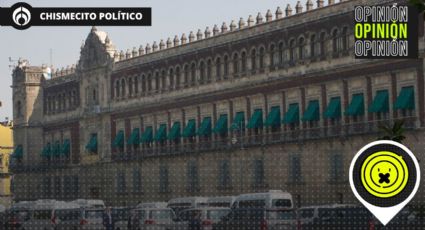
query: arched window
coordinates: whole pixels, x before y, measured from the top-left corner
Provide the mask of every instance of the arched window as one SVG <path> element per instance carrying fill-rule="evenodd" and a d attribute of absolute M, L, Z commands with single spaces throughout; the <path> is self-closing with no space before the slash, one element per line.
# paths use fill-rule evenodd
<path fill-rule="evenodd" d="M 92 89 L 92 99 L 95 104 L 97 101 L 97 94 L 96 89 Z"/>
<path fill-rule="evenodd" d="M 314 35 L 311 35 L 310 40 L 310 57 L 314 57 L 316 54 L 316 35 L 312 34 Z"/>
<path fill-rule="evenodd" d="M 338 40 L 339 40 L 338 34 L 338 30 L 336 28 L 332 33 L 332 49 L 333 53 L 337 53 L 339 50 Z"/>
<path fill-rule="evenodd" d="M 232 59 L 233 65 L 233 73 L 236 75 L 239 71 L 239 57 L 237 53 L 236 52 L 233 56 L 233 61 Z"/>
<path fill-rule="evenodd" d="M 181 74 L 180 67 L 176 67 L 175 82 L 175 87 L 176 89 L 180 87 L 181 78 Z"/>
<path fill-rule="evenodd" d="M 22 115 L 22 105 L 21 101 L 17 101 L 17 106 L 16 104 L 17 109 L 16 107 L 17 114 L 17 117 L 21 117 Z"/>
<path fill-rule="evenodd" d="M 271 45 L 270 46 L 269 53 L 270 63 L 270 67 L 274 67 L 275 65 L 275 45 L 273 44 Z"/>
<path fill-rule="evenodd" d="M 195 85 L 196 81 L 196 64 L 194 63 L 192 63 L 191 68 L 191 85 Z"/>
<path fill-rule="evenodd" d="M 254 70 L 257 68 L 257 62 L 256 58 L 257 60 L 256 53 L 256 49 L 252 49 L 251 52 L 251 69 Z"/>
<path fill-rule="evenodd" d="M 75 107 L 78 103 L 78 96 L 75 90 L 72 91 L 73 104 Z"/>
<path fill-rule="evenodd" d="M 283 42 L 280 42 L 279 45 L 278 50 L 278 54 L 279 64 L 282 65 L 284 61 L 284 46 Z"/>
<path fill-rule="evenodd" d="M 342 50 L 344 50 L 344 51 L 348 49 L 348 40 L 347 31 L 347 27 L 344 27 L 342 31 L 341 37 L 342 39 Z"/>
<path fill-rule="evenodd" d="M 211 82 L 212 74 L 212 62 L 210 58 L 207 62 L 207 74 L 206 72 L 207 78 L 207 82 Z"/>
<path fill-rule="evenodd" d="M 139 80 L 138 76 L 135 76 L 134 79 L 134 88 L 135 94 L 138 94 L 139 90 Z"/>
<path fill-rule="evenodd" d="M 115 84 L 115 98 L 119 98 L 120 96 L 120 82 L 118 79 Z"/>
<path fill-rule="evenodd" d="M 66 100 L 66 95 L 67 94 L 63 93 L 62 100 L 63 105 L 63 109 L 66 110 L 67 109 Z"/>
<path fill-rule="evenodd" d="M 221 80 L 221 61 L 220 57 L 217 57 L 215 63 L 216 74 L 216 78 L 217 80 Z"/>
<path fill-rule="evenodd" d="M 264 57 L 265 51 L 264 47 L 261 47 L 259 51 L 259 67 L 260 69 L 264 69 L 265 65 L 264 67 Z"/>
<path fill-rule="evenodd" d="M 295 41 L 296 40 L 292 39 L 289 44 L 289 60 L 292 62 L 296 61 L 295 60 Z"/>
<path fill-rule="evenodd" d="M 141 89 L 142 93 L 145 93 L 147 90 L 146 84 L 147 86 L 147 80 L 146 75 L 142 74 L 141 77 Z"/>
<path fill-rule="evenodd" d="M 229 73 L 229 59 L 227 55 L 224 56 L 223 65 L 223 78 L 227 79 L 226 78 L 228 77 Z"/>
<path fill-rule="evenodd" d="M 298 44 L 298 59 L 300 60 L 304 59 L 304 39 L 302 36 L 300 39 L 299 37 Z"/>
<path fill-rule="evenodd" d="M 155 92 L 159 92 L 160 86 L 160 75 L 158 71 L 155 73 Z"/>
<path fill-rule="evenodd" d="M 174 70 L 175 69 L 171 68 L 169 70 L 169 81 L 170 87 L 168 88 L 173 89 L 174 87 Z"/>
<path fill-rule="evenodd" d="M 326 52 L 325 51 L 325 32 L 322 32 L 320 35 L 320 45 L 319 43 L 320 51 L 320 55 L 323 56 L 324 56 Z"/>
<path fill-rule="evenodd" d="M 188 86 L 189 84 L 189 70 L 190 72 L 189 67 L 187 64 L 184 66 L 184 82 L 185 86 Z"/>
<path fill-rule="evenodd" d="M 203 84 L 205 80 L 205 65 L 203 61 L 201 61 L 199 65 L 199 72 L 200 78 L 199 80 L 200 84 Z"/>
<path fill-rule="evenodd" d="M 148 92 L 152 91 L 153 87 L 152 86 L 153 82 L 152 79 L 152 75 L 153 74 L 149 73 L 147 79 L 147 91 L 150 91 Z"/>
<path fill-rule="evenodd" d="M 132 96 L 133 92 L 133 79 L 130 77 L 128 80 L 128 88 L 129 96 Z"/>
<path fill-rule="evenodd" d="M 126 93 L 125 86 L 126 88 L 125 84 L 125 80 L 123 79 L 121 79 L 121 96 L 124 97 L 126 96 Z"/>
<path fill-rule="evenodd" d="M 167 78 L 166 71 L 164 70 L 162 70 L 161 75 L 161 87 L 164 91 L 165 90 L 167 86 L 166 79 Z"/>
<path fill-rule="evenodd" d="M 246 72 L 247 68 L 247 56 L 245 51 L 244 50 L 241 54 L 241 72 L 244 73 Z"/>

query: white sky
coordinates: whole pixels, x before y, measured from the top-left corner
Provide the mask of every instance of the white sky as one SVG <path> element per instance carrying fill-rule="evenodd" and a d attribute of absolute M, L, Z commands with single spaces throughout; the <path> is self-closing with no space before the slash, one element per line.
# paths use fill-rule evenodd
<path fill-rule="evenodd" d="M 165 40 L 169 37 L 174 38 L 175 35 L 179 35 L 200 29 L 204 31 L 207 25 L 211 28 L 216 24 L 221 25 L 224 20 L 229 25 L 231 20 L 238 21 L 241 16 L 246 20 L 251 13 L 255 17 L 260 11 L 264 17 L 268 8 L 274 13 L 278 5 L 284 10 L 289 2 L 295 12 L 296 0 L 180 0 L 176 1 L 170 0 L 77 0 L 68 1 L 48 0 L 25 0 L 33 7 L 152 7 L 152 27 L 98 27 L 98 29 L 107 32 L 111 40 L 119 50 L 125 50 L 156 41 Z M 0 108 L 0 121 L 7 117 L 12 118 L 12 95 L 10 86 L 12 81 L 9 57 L 15 60 L 21 57 L 29 60 L 31 65 L 50 64 L 50 49 L 52 49 L 53 57 L 52 65 L 56 68 L 74 64 L 79 58 L 80 46 L 90 31 L 90 27 L 32 27 L 23 31 L 17 30 L 11 27 L 0 27 L 0 100 L 4 106 Z M 0 0 L 0 7 L 9 7 L 19 1 Z M 305 11 L 306 0 L 301 1 Z M 314 8 L 317 2 L 314 0 Z"/>

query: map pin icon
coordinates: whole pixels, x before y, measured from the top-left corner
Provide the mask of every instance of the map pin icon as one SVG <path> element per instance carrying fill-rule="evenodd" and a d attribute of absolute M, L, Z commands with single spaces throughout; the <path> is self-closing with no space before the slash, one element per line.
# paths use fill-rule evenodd
<path fill-rule="evenodd" d="M 418 162 L 413 153 L 405 146 L 397 142 L 386 140 L 380 140 L 368 144 L 358 151 L 351 163 L 349 173 L 349 181 L 353 192 L 356 197 L 383 225 L 387 225 L 411 200 L 415 195 L 419 187 L 420 181 L 420 170 Z"/>

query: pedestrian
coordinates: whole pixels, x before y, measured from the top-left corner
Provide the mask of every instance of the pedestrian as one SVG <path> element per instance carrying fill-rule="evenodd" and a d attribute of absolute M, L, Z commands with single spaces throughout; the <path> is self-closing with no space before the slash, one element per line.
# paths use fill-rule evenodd
<path fill-rule="evenodd" d="M 189 230 L 201 230 L 201 212 L 197 210 L 197 211 L 194 212 L 190 219 L 189 224 Z"/>
<path fill-rule="evenodd" d="M 136 230 L 140 227 L 139 224 L 139 218 L 137 214 L 137 211 L 132 211 L 130 216 L 128 220 L 128 222 L 127 229 L 130 230 Z"/>
<path fill-rule="evenodd" d="M 107 207 L 103 216 L 103 226 L 104 226 L 106 230 L 114 230 L 114 221 L 112 215 L 111 208 L 109 207 Z"/>

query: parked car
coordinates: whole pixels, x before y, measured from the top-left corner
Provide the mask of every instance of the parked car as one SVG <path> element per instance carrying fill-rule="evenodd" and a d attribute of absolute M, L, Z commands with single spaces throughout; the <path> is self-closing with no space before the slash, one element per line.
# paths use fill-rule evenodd
<path fill-rule="evenodd" d="M 80 220 L 80 229 L 83 230 L 102 230 L 104 229 L 103 222 L 104 209 L 102 208 L 84 208 L 82 212 L 82 216 Z"/>
<path fill-rule="evenodd" d="M 80 222 L 82 211 L 79 205 L 75 204 L 76 203 L 60 202 L 56 202 L 52 213 L 52 221 L 54 225 L 54 229 L 63 230 L 77 230 L 80 226 Z"/>
<path fill-rule="evenodd" d="M 181 198 L 177 198 L 171 199 L 168 203 L 167 207 L 173 209 L 173 211 L 177 214 L 182 210 L 191 208 L 195 208 L 204 207 L 208 206 L 208 198 L 202 197 L 183 197 Z"/>
<path fill-rule="evenodd" d="M 106 208 L 105 204 L 103 200 L 93 199 L 78 199 L 71 202 L 78 204 L 80 207 L 89 208 L 101 208 L 105 209 Z"/>
<path fill-rule="evenodd" d="M 258 193 L 242 194 L 237 196 L 233 204 L 232 208 L 247 208 L 253 207 L 276 208 L 294 208 L 293 205 L 292 195 L 288 192 L 284 192 L 281 190 L 270 190 L 269 192 L 263 193 Z"/>
<path fill-rule="evenodd" d="M 327 217 L 331 212 L 329 211 L 335 208 L 350 207 L 356 207 L 356 205 L 348 204 L 333 204 L 331 205 L 324 205 L 312 206 L 302 207 L 298 209 L 299 221 L 300 219 L 301 224 L 306 224 L 311 223 L 315 221 L 319 218 L 327 218 Z"/>
<path fill-rule="evenodd" d="M 294 230 L 298 229 L 299 225 L 296 212 L 294 209 L 268 209 L 263 207 L 257 208 L 237 208 L 232 210 L 229 214 L 221 219 L 217 224 L 213 224 L 213 230 Z"/>
<path fill-rule="evenodd" d="M 375 218 L 366 208 L 362 207 L 337 207 L 335 208 L 328 208 L 324 210 L 320 216 L 311 223 L 303 224 L 301 226 L 303 230 L 329 229 L 342 229 L 346 230 L 369 229 L 375 229 L 378 222 Z"/>
<path fill-rule="evenodd" d="M 132 210 L 132 214 L 130 220 L 130 230 L 172 230 L 184 229 L 184 222 L 176 222 L 176 216 L 174 212 L 171 208 L 146 208 L 142 209 L 138 209 Z"/>
<path fill-rule="evenodd" d="M 112 218 L 115 224 L 114 223 L 115 230 L 127 230 L 128 226 L 128 222 L 130 214 L 130 208 L 124 207 L 113 207 L 112 210 Z"/>
<path fill-rule="evenodd" d="M 222 217 L 226 216 L 230 213 L 231 209 L 230 208 L 218 207 L 203 207 L 201 208 L 197 208 L 182 210 L 180 213 L 179 217 L 180 221 L 184 221 L 188 224 L 195 215 L 199 213 L 200 215 L 201 224 L 202 230 L 211 230 L 213 224 L 218 222 L 220 221 Z"/>
<path fill-rule="evenodd" d="M 11 208 L 6 212 L 5 221 L 4 225 L 5 229 L 17 229 L 21 227 L 22 223 L 28 220 L 30 216 L 30 210 L 34 202 L 30 201 L 21 201 L 16 203 L 12 204 Z"/>

